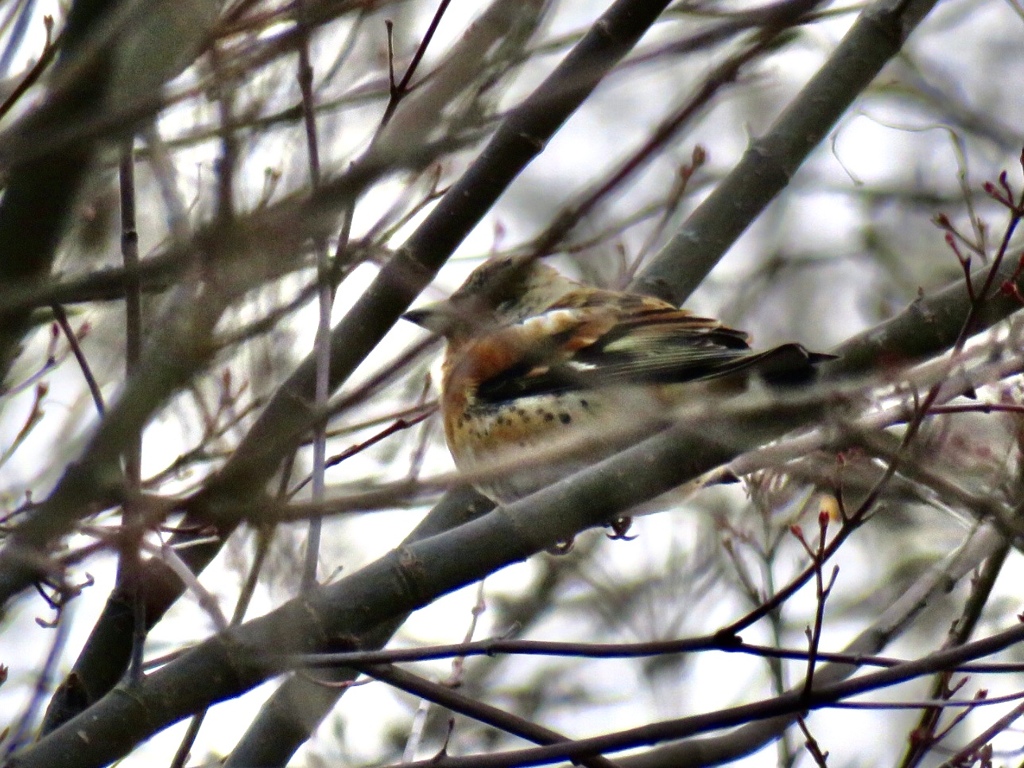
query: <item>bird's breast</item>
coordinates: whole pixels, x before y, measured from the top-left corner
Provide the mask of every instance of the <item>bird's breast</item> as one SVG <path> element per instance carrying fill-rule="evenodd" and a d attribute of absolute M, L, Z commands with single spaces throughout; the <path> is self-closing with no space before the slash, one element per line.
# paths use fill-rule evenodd
<path fill-rule="evenodd" d="M 637 438 L 636 427 L 649 422 L 652 433 L 665 412 L 667 387 L 611 387 L 582 392 L 577 391 L 522 397 L 499 403 L 480 401 L 470 387 L 455 391 L 446 387 L 442 403 L 446 438 L 457 467 L 471 479 L 482 492 L 500 503 L 513 501 L 601 460 Z M 483 471 L 488 479 L 476 481 L 472 478 Z"/>

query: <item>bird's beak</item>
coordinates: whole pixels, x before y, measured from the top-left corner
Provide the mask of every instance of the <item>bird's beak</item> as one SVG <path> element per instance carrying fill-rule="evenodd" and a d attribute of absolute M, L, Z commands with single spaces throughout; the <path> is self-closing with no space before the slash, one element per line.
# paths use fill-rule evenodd
<path fill-rule="evenodd" d="M 440 301 L 411 310 L 402 315 L 402 319 L 409 321 L 439 335 L 444 335 L 449 332 L 457 321 L 457 314 L 449 301 Z"/>

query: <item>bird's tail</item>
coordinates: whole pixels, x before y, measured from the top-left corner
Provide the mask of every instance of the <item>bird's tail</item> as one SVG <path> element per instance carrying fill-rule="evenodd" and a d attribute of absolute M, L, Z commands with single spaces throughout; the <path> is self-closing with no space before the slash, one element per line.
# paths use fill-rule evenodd
<path fill-rule="evenodd" d="M 816 378 L 816 365 L 835 359 L 835 355 L 811 352 L 798 343 L 788 343 L 766 351 L 753 354 L 742 359 L 733 371 L 757 376 L 771 386 L 796 386 L 809 383 Z"/>

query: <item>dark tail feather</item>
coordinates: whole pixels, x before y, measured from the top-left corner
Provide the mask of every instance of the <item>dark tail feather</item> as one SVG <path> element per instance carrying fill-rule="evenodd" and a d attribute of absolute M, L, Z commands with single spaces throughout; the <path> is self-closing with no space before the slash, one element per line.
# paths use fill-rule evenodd
<path fill-rule="evenodd" d="M 816 376 L 815 365 L 837 358 L 833 355 L 811 352 L 798 343 L 788 343 L 749 358 L 744 368 L 757 375 L 767 383 L 774 386 L 795 386 L 812 382 Z"/>

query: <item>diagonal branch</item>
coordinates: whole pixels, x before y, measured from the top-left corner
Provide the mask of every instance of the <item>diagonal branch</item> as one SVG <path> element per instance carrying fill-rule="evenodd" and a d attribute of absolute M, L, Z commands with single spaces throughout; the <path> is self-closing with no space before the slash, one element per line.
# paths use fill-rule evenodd
<path fill-rule="evenodd" d="M 633 290 L 658 296 L 678 305 L 684 302 L 749 225 L 787 185 L 805 159 L 885 65 L 900 50 L 909 35 L 935 4 L 935 0 L 879 0 L 867 8 L 827 61 L 789 105 L 763 137 L 753 142 L 740 161 L 633 282 Z"/>

